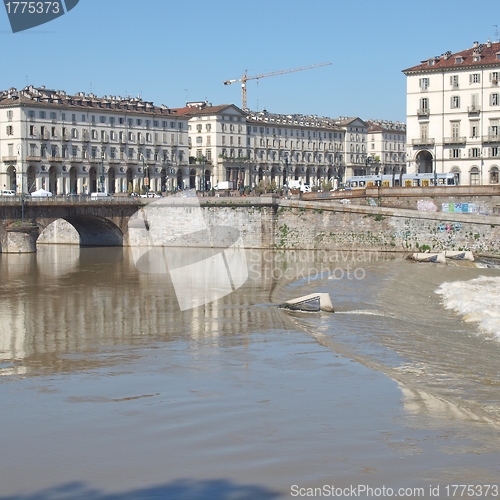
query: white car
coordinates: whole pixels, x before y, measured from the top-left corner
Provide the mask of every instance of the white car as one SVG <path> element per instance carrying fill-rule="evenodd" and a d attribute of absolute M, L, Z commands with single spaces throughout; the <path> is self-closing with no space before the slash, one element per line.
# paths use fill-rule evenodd
<path fill-rule="evenodd" d="M 11 196 L 11 197 L 16 195 L 16 192 L 13 190 L 2 190 L 0 193 L 1 196 Z"/>
<path fill-rule="evenodd" d="M 102 198 L 111 198 L 111 194 L 110 194 L 106 192 L 95 192 L 91 193 L 91 199 L 95 199 L 94 200 Z"/>
<path fill-rule="evenodd" d="M 148 192 L 150 193 L 140 195 L 141 198 L 161 198 L 161 195 L 158 194 L 153 192 Z"/>

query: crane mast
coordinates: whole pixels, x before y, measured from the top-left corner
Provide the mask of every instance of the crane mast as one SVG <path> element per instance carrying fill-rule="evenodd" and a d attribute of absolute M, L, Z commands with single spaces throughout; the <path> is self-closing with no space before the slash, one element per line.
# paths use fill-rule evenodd
<path fill-rule="evenodd" d="M 228 80 L 224 81 L 224 85 L 229 85 L 237 82 L 241 82 L 242 94 L 242 105 L 243 109 L 247 109 L 247 89 L 246 84 L 248 80 L 251 80 L 280 75 L 295 72 L 307 70 L 330 65 L 333 63 L 327 62 L 307 66 L 277 71 L 251 76 L 247 76 L 247 69 L 241 78 Z"/>

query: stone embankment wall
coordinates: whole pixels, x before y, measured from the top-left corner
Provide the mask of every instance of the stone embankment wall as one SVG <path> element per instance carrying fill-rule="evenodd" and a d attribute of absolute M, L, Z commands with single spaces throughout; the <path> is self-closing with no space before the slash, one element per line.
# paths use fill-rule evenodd
<path fill-rule="evenodd" d="M 347 206 L 337 202 L 317 202 L 313 205 L 309 202 L 283 200 L 277 212 L 276 233 L 276 248 L 314 249 L 349 249 L 414 252 L 428 249 L 432 251 L 451 250 L 469 250 L 483 254 L 500 254 L 500 217 L 486 216 L 478 214 L 466 214 L 433 212 L 365 206 Z"/>

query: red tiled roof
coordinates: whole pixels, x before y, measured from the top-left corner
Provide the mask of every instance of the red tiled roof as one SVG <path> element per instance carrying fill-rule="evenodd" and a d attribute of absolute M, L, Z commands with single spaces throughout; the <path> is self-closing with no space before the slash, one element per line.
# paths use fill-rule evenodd
<path fill-rule="evenodd" d="M 473 47 L 453 54 L 449 52 L 436 57 L 432 57 L 422 62 L 418 65 L 409 68 L 402 71 L 403 73 L 424 72 L 446 70 L 451 71 L 458 68 L 491 65 L 495 65 L 500 66 L 500 42 L 488 42 L 484 44 L 479 44 L 475 43 Z M 457 58 L 462 58 L 462 62 L 457 62 Z M 475 55 L 479 60 L 474 60 Z"/>
<path fill-rule="evenodd" d="M 219 113 L 224 110 L 230 107 L 233 107 L 238 110 L 243 114 L 245 113 L 236 106 L 232 104 L 224 104 L 222 105 L 201 107 L 193 106 L 186 106 L 182 108 L 172 108 L 172 111 L 176 112 L 179 115 L 191 116 L 206 115 L 213 115 Z"/>

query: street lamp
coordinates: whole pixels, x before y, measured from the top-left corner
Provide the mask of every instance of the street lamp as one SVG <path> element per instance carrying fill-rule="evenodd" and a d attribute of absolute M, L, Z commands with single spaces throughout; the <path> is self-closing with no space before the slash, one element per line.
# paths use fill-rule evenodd
<path fill-rule="evenodd" d="M 145 163 L 144 156 L 145 155 L 141 154 L 143 166 L 144 185 L 146 193 L 146 197 L 150 196 L 149 195 L 149 180 L 150 182 L 149 175 L 149 166 Z"/>
<path fill-rule="evenodd" d="M 104 185 L 104 172 L 105 174 L 104 167 L 104 160 L 105 156 L 104 149 L 101 153 L 101 167 L 100 186 L 100 192 L 105 192 Z"/>
<path fill-rule="evenodd" d="M 365 175 L 368 175 L 368 170 L 372 162 L 372 158 L 371 156 L 367 156 L 365 160 Z"/>
<path fill-rule="evenodd" d="M 288 197 L 288 167 L 289 163 L 288 159 L 288 155 L 285 155 L 285 159 L 284 160 L 285 164 L 284 171 L 284 181 L 283 183 L 285 191 L 285 196 Z"/>

